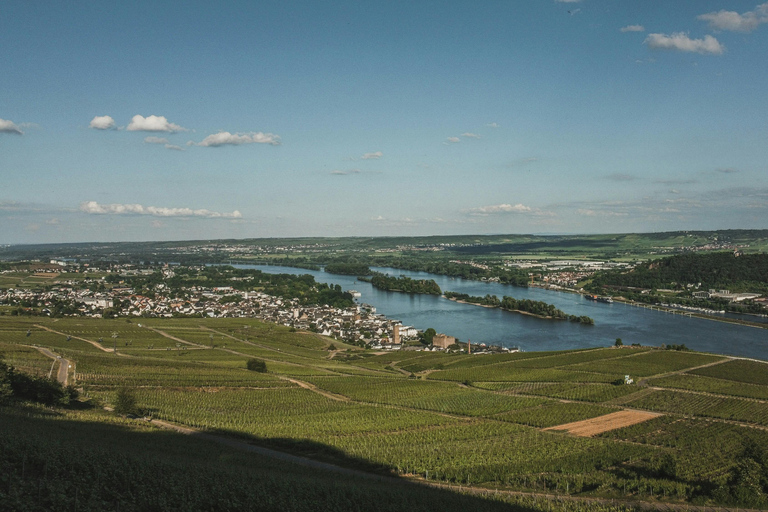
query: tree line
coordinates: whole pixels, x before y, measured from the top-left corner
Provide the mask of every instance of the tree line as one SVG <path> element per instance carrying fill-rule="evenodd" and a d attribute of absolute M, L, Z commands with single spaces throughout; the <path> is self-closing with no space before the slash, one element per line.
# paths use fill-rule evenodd
<path fill-rule="evenodd" d="M 567 320 L 580 323 L 587 325 L 594 325 L 594 320 L 587 316 L 570 315 L 557 308 L 553 305 L 541 301 L 537 301 L 526 299 L 516 299 L 505 295 L 500 301 L 497 296 L 488 294 L 485 297 L 473 296 L 463 293 L 445 291 L 444 296 L 449 299 L 495 308 L 499 308 L 510 311 L 522 312 L 543 318 L 547 318 Z"/>

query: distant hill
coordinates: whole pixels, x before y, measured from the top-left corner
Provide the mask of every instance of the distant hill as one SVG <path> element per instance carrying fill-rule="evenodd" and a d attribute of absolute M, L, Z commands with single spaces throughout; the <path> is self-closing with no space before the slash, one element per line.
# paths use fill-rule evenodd
<path fill-rule="evenodd" d="M 762 253 L 735 256 L 733 252 L 716 252 L 712 253 L 691 253 L 678 255 L 641 264 L 629 272 L 608 272 L 595 277 L 592 284 L 605 286 L 610 285 L 642 288 L 669 289 L 684 287 L 688 284 L 700 285 L 700 289 L 728 289 L 733 292 L 746 291 L 768 293 L 768 254 Z"/>

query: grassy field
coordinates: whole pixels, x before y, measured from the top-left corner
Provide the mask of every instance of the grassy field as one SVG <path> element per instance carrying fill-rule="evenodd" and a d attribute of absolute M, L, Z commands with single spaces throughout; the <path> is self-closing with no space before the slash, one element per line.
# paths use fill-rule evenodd
<path fill-rule="evenodd" d="M 177 455 L 189 441 L 159 430 L 145 421 L 124 419 L 99 409 L 114 402 L 116 390 L 124 386 L 134 394 L 144 415 L 308 457 L 403 480 L 580 497 L 716 504 L 738 504 L 737 480 L 750 445 L 768 453 L 768 408 L 763 400 L 768 396 L 768 364 L 707 354 L 627 347 L 570 351 L 487 355 L 451 355 L 418 352 L 374 353 L 321 337 L 247 319 L 217 319 L 127 321 L 0 317 L 0 351 L 6 362 L 28 372 L 45 373 L 52 362 L 33 347 L 46 346 L 74 362 L 77 384 L 86 400 L 73 409 L 28 411 L 29 436 L 19 436 L 21 422 L 0 421 L 0 443 L 29 457 L 33 446 L 48 446 L 56 441 L 41 441 L 47 427 L 66 437 L 79 428 L 94 432 L 93 454 L 109 445 L 110 436 L 126 437 L 126 447 L 148 438 L 151 447 L 160 439 L 170 442 L 159 462 L 144 473 L 151 480 L 154 471 L 174 471 L 188 462 L 213 487 L 219 479 L 199 465 L 204 459 L 193 454 Z M 543 429 L 608 414 L 626 408 L 662 412 L 661 417 L 589 438 Z M 336 482 L 321 499 L 313 485 L 327 485 L 323 475 L 313 484 L 308 471 L 290 466 L 281 477 L 270 481 L 274 492 L 290 484 L 305 490 L 294 508 L 308 504 L 301 499 L 335 500 L 349 491 L 348 483 Z M 537 510 L 540 505 L 507 496 L 490 499 L 461 495 L 466 504 L 492 510 L 519 507 Z M 0 481 L 0 492 L 23 497 L 32 490 L 20 475 Z M 430 489 L 406 490 L 385 487 L 376 492 L 408 495 L 429 511 Z M 233 481 L 245 483 L 262 478 L 270 463 L 260 459 Z M 231 466 L 236 472 L 251 456 L 223 447 L 216 461 L 237 461 Z M 253 357 L 266 361 L 267 373 L 247 371 L 246 362 Z M 128 452 L 114 464 L 141 464 L 142 457 Z M 239 504 L 255 499 L 248 490 L 235 492 Z M 19 418 L 17 408 L 4 408 L 0 415 Z M 126 485 L 124 496 L 135 496 L 136 488 Z M 187 484 L 175 483 L 186 493 L 196 493 Z M 634 385 L 622 384 L 625 374 L 635 379 Z M 56 448 L 57 457 L 66 457 L 66 450 Z M 88 500 L 105 500 L 90 493 Z M 84 449 L 85 438 L 74 445 Z"/>

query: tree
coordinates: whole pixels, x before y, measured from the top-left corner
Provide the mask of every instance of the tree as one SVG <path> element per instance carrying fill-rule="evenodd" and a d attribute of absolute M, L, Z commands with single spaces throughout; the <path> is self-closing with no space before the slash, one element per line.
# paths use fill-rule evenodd
<path fill-rule="evenodd" d="M 620 338 L 616 338 L 615 342 L 615 346 L 618 347 L 622 347 L 623 345 L 622 339 Z"/>
<path fill-rule="evenodd" d="M 434 328 L 429 328 L 424 331 L 424 332 L 420 334 L 420 340 L 423 344 L 427 345 L 431 345 L 432 343 L 433 337 L 437 334 Z"/>
<path fill-rule="evenodd" d="M 138 415 L 139 411 L 136 398 L 132 391 L 127 387 L 123 386 L 118 389 L 115 396 L 114 412 L 123 415 L 130 415 L 128 414 Z"/>
<path fill-rule="evenodd" d="M 247 370 L 263 373 L 267 373 L 267 367 L 266 363 L 262 360 L 254 358 L 252 358 L 247 361 L 246 366 Z"/>

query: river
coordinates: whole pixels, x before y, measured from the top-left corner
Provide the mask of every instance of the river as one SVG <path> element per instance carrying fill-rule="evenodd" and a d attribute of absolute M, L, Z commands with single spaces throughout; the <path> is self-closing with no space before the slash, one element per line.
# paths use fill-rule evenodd
<path fill-rule="evenodd" d="M 589 316 L 595 320 L 595 326 L 590 326 L 564 321 L 545 320 L 516 313 L 455 302 L 436 296 L 383 291 L 375 288 L 369 283 L 357 281 L 356 276 L 345 276 L 289 267 L 256 265 L 233 265 L 239 268 L 253 268 L 269 273 L 310 274 L 319 282 L 342 286 L 344 290 L 355 289 L 363 295 L 357 301 L 375 306 L 377 312 L 422 330 L 430 327 L 464 341 L 514 347 L 527 351 L 542 351 L 611 346 L 620 337 L 625 345 L 634 343 L 655 346 L 666 344 L 683 344 L 694 350 L 762 359 L 768 359 L 768 329 L 764 329 L 661 312 L 619 303 L 601 303 L 588 300 L 580 295 L 537 288 L 524 288 L 389 268 L 373 269 L 393 275 L 435 280 L 443 291 L 453 291 L 476 296 L 492 295 L 537 300 L 553 304 L 568 314 Z"/>

